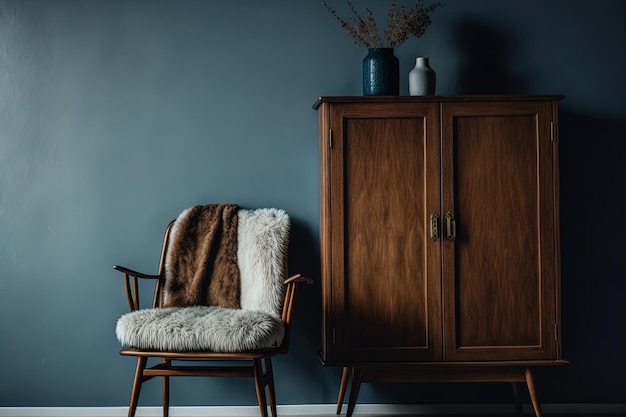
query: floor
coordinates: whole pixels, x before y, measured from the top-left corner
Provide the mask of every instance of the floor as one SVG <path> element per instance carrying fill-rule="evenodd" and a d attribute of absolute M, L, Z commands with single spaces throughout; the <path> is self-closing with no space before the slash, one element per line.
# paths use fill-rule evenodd
<path fill-rule="evenodd" d="M 468 414 L 457 413 L 451 414 L 418 414 L 402 416 L 394 415 L 394 417 L 521 417 L 513 411 L 512 413 L 492 413 L 474 414 L 476 413 Z M 566 414 L 560 413 L 554 414 L 552 413 L 542 412 L 542 417 L 626 417 L 626 413 L 570 413 Z M 389 415 L 363 414 L 354 413 L 352 417 L 389 417 Z M 308 415 L 307 417 L 338 417 L 334 414 L 329 414 L 317 415 Z M 533 417 L 534 414 L 526 412 L 521 416 L 526 417 Z M 278 413 L 280 417 L 289 417 L 289 416 Z M 341 415 L 345 417 L 345 413 Z"/>
<path fill-rule="evenodd" d="M 527 407 L 522 415 L 516 413 L 514 409 L 510 412 L 499 412 L 495 411 L 487 412 L 480 412 L 474 411 L 465 413 L 460 410 L 454 410 L 454 412 L 441 411 L 426 414 L 422 413 L 390 415 L 391 414 L 361 413 L 355 411 L 352 417 L 534 417 L 536 414 Z M 568 409 L 569 412 L 559 412 L 547 410 L 542 410 L 542 417 L 626 417 L 626 410 L 622 407 L 599 412 L 589 412 L 588 408 L 580 411 Z M 310 415 L 306 417 L 346 417 L 345 408 L 343 409 L 341 415 L 331 414 Z M 287 417 L 289 416 L 283 415 L 279 412 L 279 417 Z"/>
<path fill-rule="evenodd" d="M 483 413 L 475 412 L 463 413 L 465 412 L 438 412 L 426 414 L 421 413 L 411 414 L 401 414 L 395 415 L 370 413 L 372 412 L 359 413 L 355 411 L 352 417 L 535 417 L 534 413 L 527 408 L 522 415 L 516 414 L 514 410 L 505 413 L 492 411 Z M 626 411 L 622 412 L 624 407 L 609 410 L 605 412 L 588 412 L 588 410 L 574 411 L 566 413 L 560 412 L 553 412 L 542 410 L 542 417 L 626 417 Z M 305 417 L 346 417 L 345 408 L 340 415 L 333 414 L 320 414 L 308 415 Z M 287 413 L 281 413 L 279 409 L 278 417 L 302 417 L 302 415 L 298 416 L 291 416 Z"/>

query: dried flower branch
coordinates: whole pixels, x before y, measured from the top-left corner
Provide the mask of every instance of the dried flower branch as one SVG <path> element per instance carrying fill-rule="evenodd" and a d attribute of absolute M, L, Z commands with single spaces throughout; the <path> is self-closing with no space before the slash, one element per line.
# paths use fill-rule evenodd
<path fill-rule="evenodd" d="M 348 33 L 356 45 L 364 46 L 368 48 L 383 47 L 396 48 L 406 41 L 410 36 L 421 37 L 432 22 L 429 16 L 446 3 L 436 2 L 424 8 L 424 0 L 417 0 L 415 6 L 406 11 L 405 6 L 396 7 L 396 0 L 392 0 L 388 15 L 388 24 L 384 32 L 385 44 L 380 38 L 375 18 L 370 9 L 366 8 L 366 17 L 363 19 L 350 0 L 346 1 L 352 13 L 347 20 L 343 19 L 323 0 L 322 3 L 332 15 Z"/>

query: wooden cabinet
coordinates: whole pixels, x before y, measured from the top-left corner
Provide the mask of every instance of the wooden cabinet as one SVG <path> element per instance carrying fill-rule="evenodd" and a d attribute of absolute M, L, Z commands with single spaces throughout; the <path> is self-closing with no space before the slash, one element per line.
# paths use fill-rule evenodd
<path fill-rule="evenodd" d="M 351 415 L 361 382 L 393 380 L 483 380 L 527 382 L 532 391 L 530 366 L 563 364 L 560 348 L 558 150 L 557 119 L 559 96 L 432 96 L 424 97 L 322 97 L 313 106 L 319 111 L 321 176 L 321 217 L 320 230 L 323 297 L 322 363 L 345 367 L 339 402 L 340 407 L 350 371 L 354 374 L 348 411 Z"/>

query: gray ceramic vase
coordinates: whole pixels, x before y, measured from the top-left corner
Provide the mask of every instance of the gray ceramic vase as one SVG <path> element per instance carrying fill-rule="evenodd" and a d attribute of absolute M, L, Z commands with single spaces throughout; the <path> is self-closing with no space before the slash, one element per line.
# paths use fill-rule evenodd
<path fill-rule="evenodd" d="M 429 65 L 429 59 L 426 57 L 417 57 L 415 66 L 409 73 L 409 94 L 412 96 L 431 95 L 435 95 L 436 73 Z"/>

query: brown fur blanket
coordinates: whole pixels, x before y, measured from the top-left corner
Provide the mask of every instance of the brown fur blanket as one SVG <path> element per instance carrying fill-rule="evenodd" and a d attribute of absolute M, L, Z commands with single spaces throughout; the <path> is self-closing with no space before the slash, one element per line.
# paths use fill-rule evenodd
<path fill-rule="evenodd" d="M 238 206 L 233 204 L 212 204 L 195 206 L 183 212 L 176 220 L 171 230 L 168 249 L 166 255 L 164 297 L 164 307 L 175 307 L 198 305 L 211 305 L 230 308 L 240 308 L 240 278 L 237 260 Z"/>

